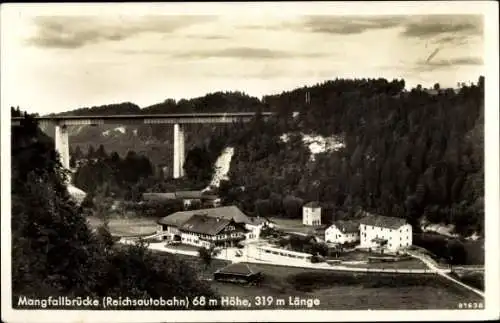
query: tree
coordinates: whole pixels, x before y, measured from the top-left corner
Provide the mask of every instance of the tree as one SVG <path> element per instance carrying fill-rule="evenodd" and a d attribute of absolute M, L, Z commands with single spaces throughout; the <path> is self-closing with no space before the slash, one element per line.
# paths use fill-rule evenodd
<path fill-rule="evenodd" d="M 203 147 L 195 147 L 187 153 L 186 159 L 183 166 L 185 171 L 185 173 L 188 178 L 197 182 L 207 182 L 210 180 L 212 172 L 212 161 L 209 152 Z"/>
<path fill-rule="evenodd" d="M 95 150 L 93 146 L 89 145 L 87 155 L 87 159 L 91 159 L 96 158 L 96 154 Z"/>
<path fill-rule="evenodd" d="M 21 121 L 21 126 L 13 128 L 12 157 L 12 294 L 15 299 L 21 295 L 35 298 L 64 296 L 75 297 L 100 297 L 105 296 L 116 297 L 126 295 L 130 297 L 193 297 L 198 296 L 215 297 L 208 284 L 197 279 L 196 272 L 186 263 L 172 256 L 153 254 L 143 242 L 138 245 L 113 248 L 109 233 L 99 229 L 97 234 L 89 228 L 86 217 L 70 198 L 64 180 L 64 170 L 53 147 L 53 142 L 39 130 L 35 120 L 28 116 Z"/>
<path fill-rule="evenodd" d="M 287 217 L 292 218 L 300 218 L 302 214 L 302 210 L 303 200 L 300 199 L 290 195 L 287 195 L 283 200 L 283 208 L 285 213 Z"/>
<path fill-rule="evenodd" d="M 467 258 L 467 253 L 463 244 L 463 243 L 457 240 L 449 240 L 446 246 L 447 254 L 447 258 L 449 262 L 451 265 L 460 264 L 466 264 Z"/>
<path fill-rule="evenodd" d="M 321 256 L 326 257 L 328 254 L 328 245 L 327 245 L 324 243 L 313 243 L 312 248 L 314 254 L 318 254 Z"/>
<path fill-rule="evenodd" d="M 103 145 L 101 143 L 98 148 L 96 152 L 95 153 L 95 158 L 102 159 L 103 159 L 107 158 L 107 154 Z"/>
<path fill-rule="evenodd" d="M 208 248 L 208 249 L 204 247 L 200 247 L 198 250 L 198 254 L 201 262 L 204 264 L 206 270 L 210 266 L 214 253 L 214 252 L 213 248 Z"/>
<path fill-rule="evenodd" d="M 214 163 L 223 147 L 234 147 L 228 179 L 221 184 L 218 190 L 224 204 L 235 204 L 248 214 L 260 214 L 267 204 L 256 200 L 269 200 L 271 215 L 300 217 L 300 212 L 287 204 L 284 209 L 284 197 L 292 196 L 304 200 L 319 200 L 334 207 L 336 213 L 354 217 L 357 209 L 390 216 L 406 216 L 416 231 L 424 215 L 437 222 L 450 221 L 464 235 L 475 229 L 481 236 L 484 219 L 484 147 L 484 84 L 484 78 L 480 78 L 477 85 L 460 85 L 460 91 L 448 90 L 440 96 L 427 95 L 420 84 L 406 93 L 404 80 L 368 79 L 339 79 L 265 96 L 265 102 L 240 93 L 217 93 L 194 99 L 163 102 L 144 109 L 145 113 L 157 113 L 205 111 L 275 111 L 277 116 L 269 118 L 257 118 L 253 122 L 232 124 L 214 129 L 211 125 L 198 125 L 186 130 L 186 147 L 196 147 L 188 152 L 185 167 L 189 181 L 172 181 L 172 189 L 186 183 L 190 189 L 207 185 L 213 173 Z M 136 157 L 133 162 L 109 167 L 117 170 L 115 177 L 122 195 L 132 196 L 132 186 L 141 178 L 148 178 L 148 171 L 143 172 Z M 305 134 L 337 139 L 343 146 L 316 155 L 313 162 L 308 144 L 303 141 Z M 111 180 L 101 166 L 80 171 L 78 180 L 90 187 L 99 186 L 94 184 Z M 171 143 L 169 139 L 162 151 L 146 145 L 145 154 L 153 165 L 164 163 L 172 164 L 170 153 Z M 100 145 L 102 139 L 98 133 L 78 142 Z M 102 113 L 115 113 L 118 105 L 87 110 Z M 149 129 L 144 125 L 143 134 L 160 135 L 162 128 Z M 149 188 L 162 189 L 163 180 L 151 180 Z M 137 113 L 137 108 L 130 105 L 118 106 Z M 131 147 L 119 147 L 120 154 L 124 155 Z M 303 104 L 307 91 L 311 94 L 308 104 Z"/>
<path fill-rule="evenodd" d="M 73 157 L 74 155 L 75 160 L 79 160 L 83 158 L 84 156 L 84 155 L 79 145 L 77 145 L 73 152 L 74 153 Z"/>

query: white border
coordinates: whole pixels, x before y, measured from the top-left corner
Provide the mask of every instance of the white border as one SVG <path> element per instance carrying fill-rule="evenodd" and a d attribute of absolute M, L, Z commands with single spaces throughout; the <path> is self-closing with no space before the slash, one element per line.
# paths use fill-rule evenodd
<path fill-rule="evenodd" d="M 367 311 L 268 310 L 244 312 L 236 311 L 198 311 L 194 312 L 176 311 L 167 312 L 147 311 L 55 311 L 47 310 L 15 311 L 11 309 L 11 262 L 10 209 L 11 205 L 10 192 L 10 107 L 5 105 L 2 99 L 1 110 L 1 145 L 3 158 L 1 160 L 1 189 L 2 197 L 1 210 L 2 301 L 2 320 L 10 321 L 56 322 L 60 321 L 97 322 L 187 321 L 191 322 L 224 321 L 242 322 L 251 320 L 256 321 L 369 321 L 378 320 L 397 321 L 457 320 L 455 321 L 498 319 L 499 293 L 499 204 L 499 107 L 498 90 L 499 86 L 498 71 L 498 3 L 491 1 L 479 1 L 429 2 L 362 2 L 254 3 L 159 3 L 69 4 L 3 4 L 1 8 L 1 39 L 9 32 L 8 18 L 18 14 L 35 15 L 77 15 L 99 13 L 144 15 L 149 14 L 209 14 L 280 15 L 326 14 L 341 15 L 347 14 L 368 15 L 399 14 L 484 14 L 485 24 L 485 84 L 486 88 L 485 109 L 485 172 L 485 213 L 486 249 L 485 274 L 487 284 L 485 292 L 485 310 L 432 310 L 422 311 L 408 310 L 371 312 Z M 1 60 L 2 92 L 4 92 L 5 72 L 5 60 Z M 0 45 L 1 57 L 5 57 L 5 47 Z"/>

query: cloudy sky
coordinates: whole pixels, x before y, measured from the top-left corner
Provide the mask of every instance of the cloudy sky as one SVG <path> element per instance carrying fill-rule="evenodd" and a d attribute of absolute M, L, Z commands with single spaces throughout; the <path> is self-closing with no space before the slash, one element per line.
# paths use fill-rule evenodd
<path fill-rule="evenodd" d="M 80 14 L 74 7 L 70 14 L 47 10 L 42 11 L 22 10 L 17 14 L 2 15 L 2 29 L 8 23 L 8 33 L 2 33 L 2 90 L 5 97 L 3 103 L 41 114 L 64 111 L 81 107 L 129 101 L 144 107 L 170 98 L 189 98 L 220 90 L 239 90 L 258 97 L 338 77 L 367 77 L 404 78 L 410 87 L 420 84 L 426 87 L 438 82 L 444 87 L 454 87 L 460 81 L 477 81 L 478 76 L 484 73 L 484 54 L 483 20 L 481 15 L 428 15 L 385 14 L 376 16 L 356 13 L 338 15 L 336 11 L 307 13 L 297 11 L 287 14 L 280 13 L 279 9 L 257 14 L 247 14 L 243 11 L 208 14 L 168 14 L 164 12 L 115 12 L 111 10 Z"/>

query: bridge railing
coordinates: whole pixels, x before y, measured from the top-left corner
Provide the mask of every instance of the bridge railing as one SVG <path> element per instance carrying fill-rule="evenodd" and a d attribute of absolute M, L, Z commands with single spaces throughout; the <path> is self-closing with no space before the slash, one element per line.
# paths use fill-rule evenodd
<path fill-rule="evenodd" d="M 98 115 L 86 116 L 82 115 L 68 116 L 47 116 L 34 118 L 41 124 L 73 125 L 92 125 L 115 124 L 182 124 L 205 123 L 222 123 L 249 122 L 259 114 L 255 113 L 241 112 L 236 112 L 232 113 L 208 113 L 176 114 L 160 114 L 138 115 Z M 12 126 L 18 126 L 23 118 L 21 117 L 16 117 L 11 119 Z M 259 115 L 265 120 L 275 114 L 271 112 L 263 112 Z"/>

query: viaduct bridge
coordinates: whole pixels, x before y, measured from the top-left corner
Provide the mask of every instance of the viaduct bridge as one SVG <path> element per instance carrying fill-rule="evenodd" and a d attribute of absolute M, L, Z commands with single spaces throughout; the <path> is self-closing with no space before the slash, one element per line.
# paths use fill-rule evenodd
<path fill-rule="evenodd" d="M 49 116 L 35 117 L 40 125 L 51 125 L 55 126 L 55 149 L 59 153 L 62 165 L 67 169 L 70 169 L 69 141 L 69 126 L 82 125 L 88 125 L 97 126 L 107 124 L 117 124 L 121 125 L 136 124 L 171 124 L 174 128 L 174 156 L 173 178 L 179 178 L 184 176 L 183 164 L 185 157 L 185 146 L 184 124 L 224 124 L 238 122 L 249 122 L 258 114 L 254 112 L 231 112 L 229 113 L 198 113 L 135 115 L 100 115 L 84 116 L 79 115 L 71 116 Z M 23 117 L 11 118 L 12 126 L 19 125 Z M 262 119 L 267 119 L 274 114 L 270 112 L 261 112 Z"/>

